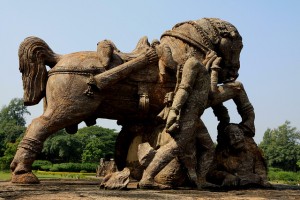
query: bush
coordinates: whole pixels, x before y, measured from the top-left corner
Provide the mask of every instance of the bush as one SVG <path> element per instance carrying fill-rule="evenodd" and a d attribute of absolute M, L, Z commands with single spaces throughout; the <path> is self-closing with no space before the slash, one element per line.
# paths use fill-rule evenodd
<path fill-rule="evenodd" d="M 33 162 L 32 167 L 33 170 L 46 170 L 46 171 L 48 170 L 52 167 L 52 163 L 50 161 L 46 160 L 37 160 Z"/>
<path fill-rule="evenodd" d="M 281 181 L 285 183 L 292 184 L 298 184 L 300 181 L 300 173 L 287 171 L 283 171 L 277 168 L 270 168 L 268 172 L 268 176 L 270 181 L 277 181 L 275 182 Z"/>
<path fill-rule="evenodd" d="M 96 172 L 96 171 L 98 164 L 99 163 L 82 163 L 81 166 L 81 170 L 85 170 L 87 172 Z"/>
<path fill-rule="evenodd" d="M 4 156 L 0 158 L 0 169 L 1 171 L 5 170 L 9 170 L 10 168 L 10 164 L 12 161 L 14 157 L 9 155 L 8 156 Z"/>
<path fill-rule="evenodd" d="M 95 172 L 98 164 L 96 163 L 61 163 L 59 164 L 53 164 L 49 170 L 55 172 L 59 172 L 57 171 L 64 172 L 79 172 L 83 171 L 88 172 Z"/>
<path fill-rule="evenodd" d="M 50 165 L 45 165 L 41 166 L 41 170 L 46 171 L 50 171 L 50 170 L 52 166 L 52 164 Z"/>
<path fill-rule="evenodd" d="M 54 172 L 59 172 L 60 171 L 58 165 L 57 167 L 55 163 L 54 165 L 51 166 L 49 170 L 49 171 Z"/>

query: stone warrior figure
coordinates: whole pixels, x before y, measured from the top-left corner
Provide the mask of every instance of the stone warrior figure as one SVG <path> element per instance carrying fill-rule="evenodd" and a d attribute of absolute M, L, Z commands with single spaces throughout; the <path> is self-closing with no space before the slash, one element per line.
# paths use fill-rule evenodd
<path fill-rule="evenodd" d="M 259 150 L 252 137 L 248 135 L 245 135 L 241 128 L 241 125 L 231 123 L 227 125 L 224 129 L 219 131 L 218 138 L 217 137 L 218 144 L 216 148 L 213 162 L 207 175 L 207 179 L 212 183 L 225 187 L 242 187 L 251 186 L 270 187 L 271 185 L 267 179 L 267 175 L 266 164 L 261 152 Z"/>
<path fill-rule="evenodd" d="M 237 72 L 239 68 L 239 56 L 242 45 L 241 41 L 241 37 L 235 27 L 227 22 L 217 19 L 204 19 L 196 21 L 192 21 L 178 24 L 170 31 L 167 31 L 162 37 L 157 51 L 160 59 L 159 64 L 160 69 L 177 69 L 177 86 L 174 92 L 175 93 L 173 101 L 166 118 L 166 131 L 172 135 L 173 139 L 163 146 L 158 149 L 152 161 L 145 170 L 142 178 L 139 183 L 139 188 L 168 188 L 168 187 L 155 182 L 154 177 L 174 158 L 178 156 L 186 169 L 191 180 L 200 188 L 202 186 L 198 183 L 196 170 L 197 166 L 197 160 L 195 150 L 196 124 L 200 122 L 203 127 L 201 131 L 208 133 L 203 123 L 199 118 L 207 107 L 209 107 L 208 101 L 210 92 L 217 92 L 216 88 L 217 84 L 235 80 L 238 76 Z M 191 33 L 190 26 L 194 28 L 200 33 L 202 43 L 201 48 L 206 50 L 206 59 L 200 58 L 197 53 L 198 49 L 194 48 L 185 58 L 177 54 L 176 47 L 183 44 L 179 42 L 187 41 L 190 43 L 196 42 L 188 40 L 192 37 L 186 34 Z M 212 52 L 212 44 L 216 45 L 221 55 L 215 55 Z M 226 66 L 230 66 L 230 72 L 225 68 L 218 75 L 218 70 L 222 64 Z M 168 45 L 170 40 L 176 41 L 179 40 L 176 45 Z M 214 35 L 209 35 L 207 29 L 214 29 Z M 182 65 L 176 65 L 176 63 L 185 63 Z M 185 33 L 181 31 L 185 30 Z"/>

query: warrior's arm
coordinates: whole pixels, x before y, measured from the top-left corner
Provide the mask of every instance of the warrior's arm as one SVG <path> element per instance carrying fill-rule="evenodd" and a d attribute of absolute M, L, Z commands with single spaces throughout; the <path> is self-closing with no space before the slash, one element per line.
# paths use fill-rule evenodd
<path fill-rule="evenodd" d="M 242 125 L 245 130 L 242 130 L 249 136 L 254 137 L 255 133 L 255 127 L 254 123 L 255 117 L 254 109 L 250 101 L 249 100 L 245 90 L 242 84 L 240 82 L 240 91 L 238 94 L 233 100 L 235 103 L 237 107 L 238 112 L 240 115 L 242 119 L 242 121 L 240 124 Z"/>
<path fill-rule="evenodd" d="M 155 50 L 151 48 L 149 48 L 146 52 L 146 53 L 139 56 L 114 68 L 113 68 L 95 76 L 94 77 L 94 81 L 96 82 L 96 86 L 100 89 L 103 89 L 109 85 L 113 84 L 127 77 L 132 71 L 136 70 L 153 63 L 157 62 L 158 59 Z"/>
<path fill-rule="evenodd" d="M 166 126 L 167 129 L 171 127 L 177 120 L 177 118 L 181 109 L 186 102 L 191 92 L 192 92 L 195 81 L 198 75 L 199 70 L 203 67 L 199 61 L 195 58 L 194 59 L 193 57 L 188 59 L 185 63 L 183 67 L 182 74 L 181 82 L 180 83 L 178 89 L 175 94 L 171 108 L 167 119 Z"/>
<path fill-rule="evenodd" d="M 236 105 L 238 112 L 242 119 L 243 120 L 239 123 L 242 125 L 243 130 L 248 136 L 253 137 L 255 133 L 255 129 L 254 122 L 255 116 L 254 109 L 251 103 L 248 98 L 245 90 L 241 82 L 235 81 L 218 86 L 218 92 L 214 93 L 210 96 L 210 101 L 209 99 L 208 108 L 210 105 L 213 109 L 216 116 L 220 122 L 221 125 L 224 122 L 229 122 L 229 116 L 227 110 L 223 105 L 221 102 L 228 101 L 226 100 L 232 99 Z"/>

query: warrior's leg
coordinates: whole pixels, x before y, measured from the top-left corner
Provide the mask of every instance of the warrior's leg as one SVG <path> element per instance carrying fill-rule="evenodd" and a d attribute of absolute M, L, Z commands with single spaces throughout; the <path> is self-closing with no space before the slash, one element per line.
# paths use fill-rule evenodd
<path fill-rule="evenodd" d="M 210 81 L 208 73 L 204 67 L 194 58 L 190 58 L 185 64 L 183 68 L 182 79 L 179 89 L 176 93 L 172 107 L 176 110 L 181 110 L 180 128 L 179 132 L 174 137 L 175 140 L 172 140 L 167 144 L 158 150 L 153 160 L 146 169 L 140 182 L 140 188 L 154 183 L 154 178 L 158 172 L 164 168 L 173 158 L 179 155 L 185 166 L 188 169 L 190 178 L 197 184 L 196 166 L 197 160 L 196 160 L 195 137 L 195 126 L 197 119 L 203 112 L 206 106 L 210 85 Z M 167 123 L 167 127 L 175 120 L 168 117 Z"/>
<path fill-rule="evenodd" d="M 139 183 L 139 187 L 142 188 L 149 188 L 147 189 L 155 188 L 162 189 L 167 188 L 169 187 L 156 183 L 155 184 L 154 178 L 166 165 L 178 155 L 178 147 L 177 143 L 173 138 L 165 145 L 160 147 L 157 151 L 153 159 L 145 170 L 143 174 L 142 178 Z"/>
<path fill-rule="evenodd" d="M 196 131 L 196 136 L 197 156 L 197 168 L 198 182 L 200 186 L 203 186 L 207 184 L 206 179 L 206 175 L 208 171 L 213 159 L 214 149 L 214 144 L 209 134 L 207 129 L 201 119 L 197 124 Z"/>

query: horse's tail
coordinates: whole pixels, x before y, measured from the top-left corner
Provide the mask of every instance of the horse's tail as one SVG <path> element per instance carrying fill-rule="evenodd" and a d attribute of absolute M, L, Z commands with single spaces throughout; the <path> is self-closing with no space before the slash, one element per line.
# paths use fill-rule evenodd
<path fill-rule="evenodd" d="M 51 68 L 55 66 L 55 64 L 60 60 L 60 55 L 54 53 L 51 49 L 46 43 L 46 42 L 39 38 L 35 37 L 27 37 L 20 45 L 18 54 L 19 56 L 19 69 L 22 74 L 23 85 L 24 93 L 24 105 L 28 106 L 37 104 L 45 95 L 46 86 L 48 75 L 47 68 L 46 70 L 46 65 Z"/>

